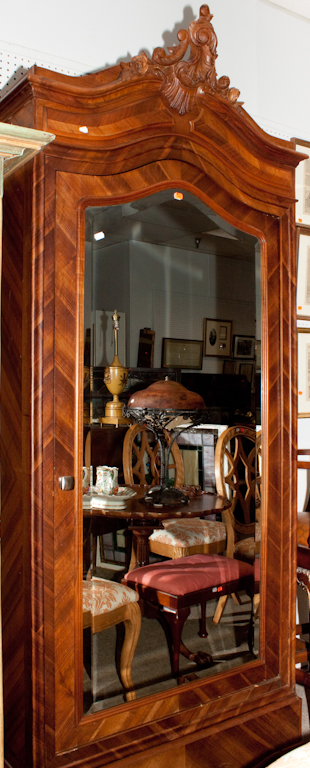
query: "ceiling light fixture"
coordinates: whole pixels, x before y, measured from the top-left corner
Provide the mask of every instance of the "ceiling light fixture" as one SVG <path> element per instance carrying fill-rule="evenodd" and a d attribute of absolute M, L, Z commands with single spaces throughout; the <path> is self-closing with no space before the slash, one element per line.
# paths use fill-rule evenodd
<path fill-rule="evenodd" d="M 183 193 L 179 192 L 174 192 L 174 199 L 179 200 L 183 200 Z"/>
<path fill-rule="evenodd" d="M 96 241 L 100 241 L 100 240 L 105 238 L 105 233 L 103 231 L 99 231 L 94 234 L 94 238 Z"/>

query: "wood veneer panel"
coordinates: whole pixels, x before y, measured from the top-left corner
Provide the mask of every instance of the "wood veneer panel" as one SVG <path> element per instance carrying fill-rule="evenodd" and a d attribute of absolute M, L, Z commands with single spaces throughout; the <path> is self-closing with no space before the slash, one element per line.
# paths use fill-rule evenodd
<path fill-rule="evenodd" d="M 192 167 L 185 164 L 164 161 L 154 168 L 150 166 L 137 172 L 130 172 L 120 177 L 95 178 L 84 175 L 73 175 L 67 172 L 57 173 L 57 206 L 60 213 L 56 213 L 57 227 L 56 248 L 66 252 L 66 264 L 71 264 L 76 252 L 72 226 L 79 200 L 94 202 L 95 197 L 101 202 L 121 199 L 124 193 L 131 196 L 147 186 L 150 178 L 156 179 L 156 184 L 172 183 L 177 175 L 186 185 L 186 177 L 195 178 Z M 93 722 L 91 718 L 86 718 L 78 732 L 74 726 L 74 683 L 73 676 L 74 656 L 73 647 L 62 657 L 62 636 L 60 628 L 65 615 L 73 615 L 74 599 L 72 588 L 74 572 L 68 565 L 70 556 L 64 576 L 62 558 L 56 563 L 55 586 L 60 573 L 61 594 L 55 593 L 55 604 L 59 621 L 59 634 L 56 630 L 56 660 L 61 658 L 56 683 L 56 696 L 59 728 L 56 723 L 57 738 L 56 745 L 57 749 L 73 747 L 77 739 L 88 740 L 94 730 L 99 738 L 114 729 L 123 730 L 130 713 L 118 711 L 116 718 L 111 714 Z M 280 305 L 279 271 L 273 265 L 278 263 L 278 250 L 279 228 L 277 219 L 268 217 L 268 224 L 266 228 L 263 215 L 248 212 L 247 227 L 252 230 L 259 225 L 265 229 L 270 253 L 271 277 L 269 291 L 270 314 L 273 324 L 273 335 L 271 341 L 271 352 L 276 362 L 274 369 L 274 382 L 269 393 L 270 399 L 278 397 L 278 388 L 280 357 L 279 346 L 280 332 L 278 318 L 273 322 L 274 308 Z M 268 668 L 273 677 L 280 673 L 279 664 L 279 641 L 276 629 L 279 618 L 279 594 L 286 577 L 280 573 L 277 565 L 281 541 L 276 521 L 271 544 L 271 559 L 275 593 L 271 614 L 268 618 L 268 630 L 274 639 L 272 643 L 268 643 L 267 656 Z M 274 483 L 277 496 L 268 503 L 276 505 L 277 519 L 282 520 L 279 512 L 281 501 L 280 452 L 281 444 L 277 438 L 281 430 L 281 424 L 275 420 L 276 433 L 272 440 Z M 140 701 L 131 712 L 129 717 L 132 728 L 136 718 L 150 719 L 148 705 Z M 69 518 L 64 516 L 64 510 L 61 503 L 55 519 L 56 532 L 65 526 L 65 540 L 67 544 L 67 527 Z M 219 680 L 205 685 L 206 693 L 209 685 L 212 700 L 212 688 L 217 697 L 224 691 L 223 687 L 228 681 Z M 233 686 L 231 706 L 236 706 L 237 675 L 229 680 L 230 692 Z M 240 204 L 230 200 L 230 218 L 234 220 L 240 213 Z M 287 654 L 280 658 L 284 679 L 288 679 Z M 222 206 L 228 204 L 221 189 L 218 195 Z M 174 695 L 165 700 L 169 710 L 174 701 Z M 62 697 L 63 679 L 66 679 L 66 697 Z M 252 671 L 243 671 L 250 683 Z M 162 702 L 158 701 L 158 710 L 163 717 Z M 204 707 L 200 712 L 201 718 L 206 716 L 207 711 Z M 189 705 L 184 692 L 185 711 Z M 156 717 L 155 701 L 151 716 Z M 208 186 L 205 177 L 201 186 Z M 70 321 L 75 324 L 73 312 Z M 277 400 L 271 404 L 277 408 Z M 57 538 L 56 553 L 60 539 Z M 198 724 L 194 717 L 193 723 Z"/>
<path fill-rule="evenodd" d="M 234 724 L 220 735 L 211 733 L 205 738 L 192 743 L 186 747 L 186 768 L 241 768 L 257 768 L 258 764 L 260 768 L 265 764 L 267 765 L 279 750 L 287 748 L 296 743 L 296 729 L 300 715 L 300 703 L 295 701 L 290 705 L 272 712 L 272 710 L 243 723 Z M 285 741 L 282 737 L 285 732 Z"/>
<path fill-rule="evenodd" d="M 45 616 L 46 690 L 52 690 L 54 659 L 56 659 L 57 674 L 62 690 L 65 679 L 66 696 L 60 692 L 56 708 L 59 718 L 58 749 L 62 743 L 68 748 L 81 738 L 73 726 L 74 702 L 73 647 L 69 642 L 75 627 L 67 618 L 74 615 L 74 555 L 73 548 L 74 534 L 72 523 L 78 510 L 70 519 L 69 502 L 67 495 L 60 496 L 55 519 L 55 538 L 52 531 L 53 511 L 51 488 L 55 490 L 57 502 L 57 489 L 51 476 L 54 457 L 64 468 L 63 473 L 71 474 L 73 455 L 70 445 L 74 444 L 72 433 L 73 416 L 69 414 L 64 424 L 62 402 L 65 397 L 72 397 L 72 383 L 76 376 L 76 361 L 67 344 L 68 334 L 73 346 L 76 323 L 74 308 L 76 299 L 69 286 L 74 284 L 74 263 L 76 248 L 73 225 L 79 200 L 96 198 L 102 202 L 113 198 L 119 200 L 125 195 L 136 195 L 149 186 L 151 178 L 156 180 L 156 188 L 181 178 L 183 184 L 192 188 L 197 179 L 197 170 L 179 162 L 165 161 L 156 166 L 126 174 L 123 178 L 98 178 L 62 173 L 57 176 L 57 201 L 58 208 L 56 245 L 60 268 L 56 276 L 60 286 L 55 300 L 53 282 L 55 278 L 53 218 L 52 210 L 55 204 L 55 197 L 53 193 L 54 173 L 46 177 L 46 225 L 44 287 L 44 376 L 43 380 L 44 424 L 44 473 L 45 513 L 44 530 Z M 278 346 L 280 335 L 279 324 L 273 314 L 279 303 L 280 293 L 277 263 L 278 224 L 276 219 L 268 219 L 267 233 L 270 278 L 268 292 L 273 335 L 270 345 L 275 364 L 271 372 L 270 398 L 278 398 L 279 362 Z M 86 718 L 83 729 L 87 741 L 95 731 L 98 737 L 116 729 L 123 730 L 128 716 L 131 728 L 134 724 L 133 711 L 123 714 L 119 710 L 116 720 L 113 715 L 94 723 L 91 718 Z M 279 646 L 275 630 L 279 616 L 279 603 L 276 598 L 269 623 L 275 639 L 274 648 L 269 642 L 270 668 L 278 669 Z M 49 437 L 54 422 L 52 393 L 54 384 L 54 374 L 60 384 L 55 403 L 59 413 L 59 437 L 55 444 L 55 456 L 50 455 L 52 447 Z M 48 733 L 52 735 L 54 716 L 52 695 L 46 703 L 45 714 L 48 724 Z M 262 222 L 262 217 L 247 211 L 247 228 L 255 231 Z M 272 446 L 275 456 L 279 456 L 280 444 L 278 437 L 280 429 L 279 422 L 275 419 Z M 138 722 L 150 716 L 149 705 L 142 702 L 135 708 Z M 222 211 L 228 203 L 222 190 L 215 196 L 215 185 L 212 192 L 218 210 Z M 240 204 L 230 200 L 230 217 L 233 221 L 240 216 Z M 210 683 L 210 690 L 218 697 L 223 690 L 223 679 Z M 275 505 L 280 503 L 279 478 L 275 476 L 272 485 L 276 490 Z M 63 638 L 62 629 L 64 622 L 71 627 L 66 636 L 66 653 L 63 654 Z M 280 579 L 277 575 L 278 547 L 272 565 L 278 586 Z M 53 551 L 56 555 L 55 580 L 51 580 Z M 59 333 L 59 352 L 54 351 L 54 332 Z M 211 192 L 206 178 L 201 178 L 201 195 L 206 187 Z M 278 533 L 276 524 L 270 545 L 273 549 Z M 229 687 L 236 689 L 237 675 L 229 679 Z M 236 706 L 236 692 L 231 694 L 231 708 Z M 168 713 L 175 699 L 167 696 Z M 162 702 L 157 701 L 162 723 L 163 709 Z M 206 713 L 204 707 L 199 722 L 201 726 Z M 185 711 L 188 707 L 186 699 L 189 694 L 184 692 Z M 250 684 L 251 673 L 243 671 Z M 194 717 L 192 727 L 197 728 L 198 722 Z M 54 647 L 54 632 L 56 632 L 56 657 Z M 53 754 L 53 736 L 49 746 Z M 152 717 L 156 717 L 156 710 L 153 706 Z M 55 305 L 59 302 L 59 316 Z M 52 620 L 56 609 L 56 623 Z M 67 739 L 71 732 L 73 740 Z M 64 319 L 66 332 L 64 339 Z M 176 701 L 177 709 L 181 702 Z M 274 462 L 276 472 L 278 464 Z M 212 710 L 214 716 L 214 700 Z"/>

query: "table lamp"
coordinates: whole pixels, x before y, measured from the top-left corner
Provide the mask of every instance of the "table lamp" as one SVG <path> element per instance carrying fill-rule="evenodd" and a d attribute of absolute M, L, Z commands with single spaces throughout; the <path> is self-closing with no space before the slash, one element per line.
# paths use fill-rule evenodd
<path fill-rule="evenodd" d="M 168 486 L 168 475 L 169 457 L 172 445 L 182 427 L 179 423 L 180 419 L 185 423 L 190 422 L 188 428 L 203 422 L 206 415 L 206 408 L 203 398 L 198 394 L 188 390 L 182 385 L 167 378 L 157 381 L 146 388 L 135 393 L 129 398 L 126 414 L 131 420 L 143 425 L 153 433 L 158 441 L 160 449 L 160 486 L 153 487 L 144 497 L 144 501 L 156 504 L 166 504 L 170 505 L 188 502 L 188 497 L 179 489 Z M 175 420 L 177 420 L 179 429 L 171 442 L 167 443 L 166 431 L 169 427 L 175 429 Z"/>
<path fill-rule="evenodd" d="M 99 418 L 99 422 L 103 424 L 113 424 L 117 427 L 120 425 L 128 424 L 128 419 L 123 416 L 123 408 L 124 404 L 119 400 L 119 396 L 126 386 L 128 374 L 128 369 L 122 365 L 118 357 L 118 342 L 119 322 L 120 316 L 115 309 L 112 319 L 113 321 L 112 325 L 114 333 L 114 358 L 111 364 L 104 369 L 104 381 L 107 388 L 113 396 L 113 399 L 106 404 L 104 417 Z"/>

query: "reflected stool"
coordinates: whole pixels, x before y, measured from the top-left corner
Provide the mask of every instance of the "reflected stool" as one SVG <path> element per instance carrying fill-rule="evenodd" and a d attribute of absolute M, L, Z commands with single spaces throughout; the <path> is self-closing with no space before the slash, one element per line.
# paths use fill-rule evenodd
<path fill-rule="evenodd" d="M 251 564 L 218 555 L 197 554 L 137 568 L 127 573 L 122 581 L 139 594 L 142 614 L 148 618 L 157 618 L 163 626 L 168 644 L 172 675 L 179 679 L 179 653 L 202 666 L 210 666 L 213 658 L 208 654 L 200 652 L 194 654 L 182 643 L 182 631 L 184 624 L 190 613 L 191 606 L 201 604 L 202 608 L 201 623 L 204 627 L 206 602 L 220 596 L 243 590 L 251 597 L 251 611 L 248 638 L 249 646 L 251 653 L 253 648 L 253 607 L 254 585 L 254 569 Z"/>

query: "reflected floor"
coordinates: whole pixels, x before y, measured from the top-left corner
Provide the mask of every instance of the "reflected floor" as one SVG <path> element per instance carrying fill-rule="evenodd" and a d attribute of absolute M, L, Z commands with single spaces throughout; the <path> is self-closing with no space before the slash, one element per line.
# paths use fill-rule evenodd
<path fill-rule="evenodd" d="M 249 652 L 247 637 L 250 613 L 250 601 L 247 595 L 240 593 L 242 603 L 239 607 L 230 597 L 220 622 L 216 627 L 212 621 L 217 601 L 207 602 L 207 624 L 208 638 L 198 637 L 198 626 L 199 606 L 194 606 L 183 630 L 183 641 L 193 651 L 201 650 L 213 656 L 213 666 L 206 669 L 198 669 L 194 663 L 180 655 L 180 666 L 183 676 L 195 675 L 200 678 L 222 672 L 250 661 L 258 655 L 259 631 L 259 619 L 255 619 L 255 636 L 254 655 Z M 171 689 L 177 685 L 171 674 L 168 651 L 164 632 L 158 621 L 142 618 L 141 631 L 132 666 L 132 676 L 138 699 L 151 694 Z M 115 662 L 116 626 L 92 636 L 92 683 L 84 666 L 84 712 L 92 713 L 124 703 L 124 693 L 117 674 Z"/>

